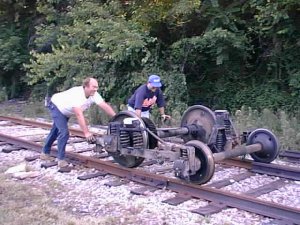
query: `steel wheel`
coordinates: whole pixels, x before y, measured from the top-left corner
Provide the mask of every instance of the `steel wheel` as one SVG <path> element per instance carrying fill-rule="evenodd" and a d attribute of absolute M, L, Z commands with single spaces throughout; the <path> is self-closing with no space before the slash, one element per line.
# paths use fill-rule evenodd
<path fill-rule="evenodd" d="M 181 127 L 194 124 L 202 126 L 206 133 L 204 137 L 198 138 L 198 140 L 208 144 L 209 139 L 211 134 L 213 130 L 213 128 L 216 123 L 216 118 L 214 112 L 212 111 L 208 108 L 204 106 L 200 105 L 195 105 L 190 107 L 183 113 L 183 115 L 181 121 Z M 185 135 L 182 137 L 186 142 L 192 140 L 196 139 L 193 136 L 189 135 Z"/>
<path fill-rule="evenodd" d="M 278 156 L 279 152 L 279 143 L 275 135 L 270 131 L 269 130 L 260 128 L 261 129 L 257 129 L 250 133 L 250 134 L 247 140 L 247 145 L 251 145 L 256 143 L 260 143 L 262 146 L 262 150 L 257 152 L 252 153 L 250 154 L 253 159 L 258 162 L 269 163 L 271 162 Z"/>
<path fill-rule="evenodd" d="M 195 148 L 195 156 L 199 159 L 201 163 L 200 168 L 196 173 L 196 174 L 189 176 L 190 182 L 197 184 L 203 184 L 208 182 L 212 177 L 214 173 L 215 167 L 215 165 L 213 155 L 209 147 L 204 143 L 200 141 L 194 140 L 187 142 L 186 145 L 191 146 Z"/>

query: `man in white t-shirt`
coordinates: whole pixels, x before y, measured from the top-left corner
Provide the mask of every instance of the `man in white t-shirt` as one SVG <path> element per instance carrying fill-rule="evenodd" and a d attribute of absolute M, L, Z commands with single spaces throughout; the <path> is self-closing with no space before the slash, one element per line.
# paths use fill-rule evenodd
<path fill-rule="evenodd" d="M 57 139 L 58 156 L 57 154 L 59 168 L 60 167 L 65 167 L 69 165 L 65 160 L 65 149 L 67 142 L 69 138 L 68 123 L 70 117 L 75 115 L 87 141 L 92 142 L 96 140 L 92 133 L 90 133 L 85 119 L 83 113 L 83 111 L 87 109 L 94 103 L 98 105 L 102 109 L 112 118 L 116 113 L 109 104 L 104 101 L 104 100 L 97 91 L 99 87 L 96 79 L 92 78 L 87 78 L 83 81 L 83 85 L 74 87 L 62 92 L 54 94 L 51 99 L 48 105 L 53 119 L 53 125 L 51 130 L 45 142 L 44 146 L 42 150 L 41 159 L 46 160 L 51 159 L 50 154 L 51 147 L 54 141 Z"/>

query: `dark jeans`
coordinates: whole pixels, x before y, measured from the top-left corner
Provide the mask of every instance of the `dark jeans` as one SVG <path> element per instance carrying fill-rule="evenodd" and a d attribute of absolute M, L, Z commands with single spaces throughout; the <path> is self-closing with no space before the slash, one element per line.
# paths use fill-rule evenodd
<path fill-rule="evenodd" d="M 51 147 L 55 140 L 57 139 L 57 143 L 58 153 L 57 157 L 60 161 L 61 160 L 65 158 L 65 149 L 69 136 L 68 124 L 69 118 L 62 114 L 55 105 L 51 102 L 50 102 L 48 106 L 49 109 L 53 120 L 53 124 L 50 132 L 45 141 L 45 142 L 44 146 L 42 150 L 45 154 L 49 154 L 51 149 Z"/>

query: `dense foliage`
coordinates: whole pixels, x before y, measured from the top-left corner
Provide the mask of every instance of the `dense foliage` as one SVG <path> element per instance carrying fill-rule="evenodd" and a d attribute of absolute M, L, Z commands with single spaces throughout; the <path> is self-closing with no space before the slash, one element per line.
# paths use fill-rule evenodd
<path fill-rule="evenodd" d="M 300 12 L 298 0 L 267 1 L 259 0 L 238 1 L 218 0 L 201 1 L 197 0 L 136 0 L 132 1 L 54 0 L 0 0 L 0 11 L 1 29 L 0 36 L 1 52 L 0 67 L 0 83 L 10 98 L 21 95 L 26 84 L 34 97 L 37 92 L 42 95 L 65 89 L 75 84 L 80 84 L 82 79 L 87 76 L 95 76 L 99 81 L 101 86 L 100 90 L 102 95 L 120 109 L 134 88 L 138 85 L 145 82 L 148 75 L 154 73 L 161 75 L 165 85 L 164 92 L 168 100 L 168 109 L 171 114 L 180 113 L 190 104 L 200 103 L 212 108 L 225 108 L 231 110 L 239 109 L 243 104 L 259 110 L 269 108 L 275 111 L 281 109 L 296 113 L 299 109 L 300 71 Z"/>
<path fill-rule="evenodd" d="M 0 69 L 0 101 L 8 98 L 12 98 L 17 97 L 24 91 L 24 87 L 25 83 L 23 81 L 25 74 L 22 67 L 23 63 L 27 63 L 29 58 L 29 51 L 27 47 L 27 38 L 31 28 L 29 22 L 29 18 L 32 13 L 31 11 L 34 6 L 29 3 L 28 4 L 23 1 L 9 1 L 1 0 L 0 3 Z"/>

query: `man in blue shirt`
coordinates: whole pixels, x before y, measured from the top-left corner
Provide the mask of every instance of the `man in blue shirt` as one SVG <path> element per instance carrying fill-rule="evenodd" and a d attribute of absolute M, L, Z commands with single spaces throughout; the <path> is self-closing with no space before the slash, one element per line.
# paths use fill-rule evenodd
<path fill-rule="evenodd" d="M 150 75 L 147 83 L 140 86 L 129 99 L 128 102 L 128 110 L 131 111 L 135 112 L 139 117 L 144 117 L 149 118 L 151 109 L 156 103 L 159 108 L 159 111 L 163 120 L 172 118 L 170 116 L 165 114 L 165 102 L 163 94 L 161 89 L 159 88 L 162 86 L 160 77 L 157 75 Z"/>

